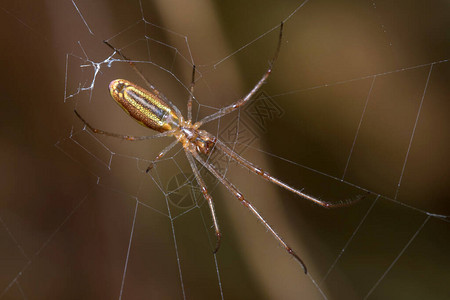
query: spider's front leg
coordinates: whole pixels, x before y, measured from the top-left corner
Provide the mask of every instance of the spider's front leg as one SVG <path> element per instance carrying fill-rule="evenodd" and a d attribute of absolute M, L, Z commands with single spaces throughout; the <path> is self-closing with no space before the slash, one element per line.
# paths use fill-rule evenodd
<path fill-rule="evenodd" d="M 276 51 L 272 59 L 270 60 L 268 69 L 267 70 L 262 77 L 251 90 L 249 93 L 242 98 L 231 104 L 222 108 L 218 111 L 210 115 L 205 117 L 199 121 L 195 123 L 194 127 L 199 128 L 203 124 L 207 123 L 219 118 L 232 112 L 238 109 L 247 103 L 267 81 L 269 77 L 272 72 L 273 66 L 278 57 L 279 51 L 280 51 L 283 32 L 283 23 L 281 23 L 280 26 L 279 36 Z"/>
<path fill-rule="evenodd" d="M 256 216 L 267 229 L 277 240 L 285 249 L 302 267 L 306 275 L 307 271 L 306 266 L 302 260 L 282 238 L 269 224 L 261 215 L 251 203 L 245 199 L 241 192 L 227 179 L 220 174 L 213 165 L 211 165 L 204 161 L 197 152 L 193 151 L 190 159 L 192 159 L 192 155 L 198 161 L 212 174 L 237 198 L 240 202 Z M 213 211 L 213 219 L 215 219 L 215 214 Z M 190 163 L 196 167 L 195 163 Z"/>
<path fill-rule="evenodd" d="M 208 204 L 210 208 L 211 213 L 215 230 L 215 234 L 217 239 L 215 248 L 214 253 L 215 253 L 219 250 L 221 239 L 221 235 L 218 224 L 216 215 L 213 201 L 207 190 L 206 184 L 202 178 L 194 160 L 193 155 L 199 155 L 195 151 L 195 149 L 188 149 L 188 145 L 184 146 L 186 155 L 195 176 L 196 180 L 200 187 L 202 191 L 204 197 Z"/>

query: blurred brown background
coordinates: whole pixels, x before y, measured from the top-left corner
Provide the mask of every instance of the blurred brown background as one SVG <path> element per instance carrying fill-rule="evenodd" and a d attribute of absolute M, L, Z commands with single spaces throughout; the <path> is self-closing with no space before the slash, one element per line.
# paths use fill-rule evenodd
<path fill-rule="evenodd" d="M 189 85 L 192 59 L 198 67 L 194 117 L 203 116 L 245 94 L 264 73 L 277 43 L 277 26 L 302 3 L 297 1 L 77 1 L 1 1 L 2 114 L 1 118 L 2 166 L 0 213 L 0 299 L 214 299 L 323 299 L 312 278 L 329 299 L 447 299 L 450 294 L 449 282 L 450 222 L 430 214 L 449 216 L 449 94 L 449 4 L 439 1 L 309 1 L 286 21 L 281 51 L 272 76 L 263 90 L 277 106 L 280 113 L 267 119 L 262 128 L 244 111 L 208 125 L 207 129 L 223 138 L 229 124 L 239 124 L 240 136 L 249 140 L 229 140 L 245 156 L 289 184 L 332 202 L 371 192 L 362 202 L 347 208 L 326 210 L 273 186 L 240 168 L 229 165 L 227 175 L 306 262 L 312 277 L 307 276 L 254 217 L 223 188 L 210 181 L 224 242 L 215 260 L 211 252 L 214 241 L 208 207 L 189 210 L 191 204 L 175 203 L 174 197 L 185 197 L 190 188 L 171 193 L 174 176 L 189 170 L 183 154 L 175 151 L 148 176 L 143 173 L 148 163 L 171 139 L 136 143 L 89 135 L 72 111 L 75 107 L 94 125 L 105 130 L 132 135 L 152 134 L 122 113 L 109 97 L 106 85 L 114 78 L 139 80 L 125 63 L 101 64 L 93 89 L 86 89 L 93 80 L 93 63 L 105 61 L 113 52 L 101 42 L 106 39 L 136 60 L 147 62 L 139 65 L 145 75 L 185 113 L 186 90 L 182 85 Z"/>

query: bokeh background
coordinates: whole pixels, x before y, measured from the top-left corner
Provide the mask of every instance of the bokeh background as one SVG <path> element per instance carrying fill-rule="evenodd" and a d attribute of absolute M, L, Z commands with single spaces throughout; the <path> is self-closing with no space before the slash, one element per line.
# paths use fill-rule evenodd
<path fill-rule="evenodd" d="M 106 84 L 119 77 L 140 81 L 126 63 L 102 64 L 93 83 L 93 64 L 105 61 L 113 52 L 101 42 L 106 39 L 137 61 L 144 74 L 184 112 L 192 62 L 198 66 L 194 117 L 200 117 L 244 95 L 264 73 L 275 49 L 278 33 L 276 26 L 300 6 L 302 1 L 71 1 L 4 1 L 0 2 L 2 86 L 1 134 L 0 267 L 0 299 L 244 299 L 449 299 L 450 229 L 449 217 L 449 100 L 449 5 L 443 1 L 309 1 L 285 22 L 281 51 L 271 78 L 263 89 L 278 113 L 266 118 L 262 127 L 244 110 L 205 127 L 230 142 L 242 155 L 288 183 L 331 202 L 367 195 L 360 203 L 341 209 L 326 210 L 272 185 L 234 165 L 226 165 L 227 175 L 306 262 L 310 272 L 309 278 L 256 219 L 225 190 L 208 177 L 224 239 L 216 258 L 210 253 L 214 243 L 208 209 L 189 184 L 169 195 L 176 176 L 189 170 L 182 153 L 173 152 L 148 175 L 144 173 L 147 163 L 171 140 L 131 143 L 88 134 L 73 113 L 74 108 L 98 128 L 125 134 L 146 135 L 150 132 L 129 119 L 109 98 Z M 174 198 L 199 201 L 200 210 Z M 237 138 L 226 134 L 237 125 L 240 130 Z"/>

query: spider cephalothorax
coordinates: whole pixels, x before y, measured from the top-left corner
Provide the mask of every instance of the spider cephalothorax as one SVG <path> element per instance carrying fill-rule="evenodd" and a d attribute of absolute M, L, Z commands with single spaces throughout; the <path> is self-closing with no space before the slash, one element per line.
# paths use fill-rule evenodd
<path fill-rule="evenodd" d="M 190 126 L 186 127 L 183 127 L 179 130 L 180 134 L 177 134 L 177 132 L 174 134 L 177 138 L 183 145 L 183 146 L 191 151 L 196 151 L 206 155 L 210 154 L 214 147 L 216 143 L 216 138 L 205 131 L 196 129 L 194 126 Z"/>

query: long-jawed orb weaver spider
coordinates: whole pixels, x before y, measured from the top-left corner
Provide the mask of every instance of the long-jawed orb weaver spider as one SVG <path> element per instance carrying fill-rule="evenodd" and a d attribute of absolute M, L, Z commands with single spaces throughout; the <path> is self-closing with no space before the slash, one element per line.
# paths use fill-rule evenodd
<path fill-rule="evenodd" d="M 220 174 L 214 165 L 205 160 L 200 156 L 210 154 L 213 149 L 220 151 L 246 169 L 279 186 L 319 205 L 327 208 L 347 206 L 351 203 L 361 199 L 360 197 L 344 202 L 330 203 L 304 193 L 300 190 L 294 188 L 276 178 L 239 155 L 210 133 L 199 128 L 204 124 L 228 114 L 238 109 L 250 100 L 267 80 L 272 71 L 273 65 L 277 58 L 280 50 L 284 23 L 280 23 L 278 42 L 275 54 L 269 63 L 269 67 L 262 77 L 247 95 L 233 103 L 220 109 L 216 112 L 192 124 L 192 106 L 195 77 L 195 65 L 193 68 L 189 99 L 187 105 L 187 119 L 185 119 L 178 108 L 174 105 L 161 93 L 151 85 L 131 60 L 126 57 L 121 51 L 115 48 L 106 41 L 105 43 L 129 63 L 135 71 L 147 85 L 148 91 L 124 79 L 117 79 L 112 81 L 109 86 L 109 90 L 112 97 L 121 107 L 127 113 L 142 125 L 160 133 L 150 136 L 130 136 L 107 132 L 93 127 L 75 110 L 77 117 L 94 133 L 115 137 L 131 141 L 137 141 L 169 136 L 173 136 L 177 139 L 161 151 L 151 163 L 145 172 L 149 172 L 155 163 L 171 150 L 177 143 L 181 143 L 196 180 L 210 209 L 217 239 L 214 254 L 218 251 L 221 240 L 221 234 L 217 220 L 213 201 L 196 164 L 196 160 L 213 175 L 247 208 L 258 218 L 267 229 L 285 249 L 302 267 L 306 275 L 308 269 L 302 260 L 260 214 L 256 209 L 227 178 Z"/>

